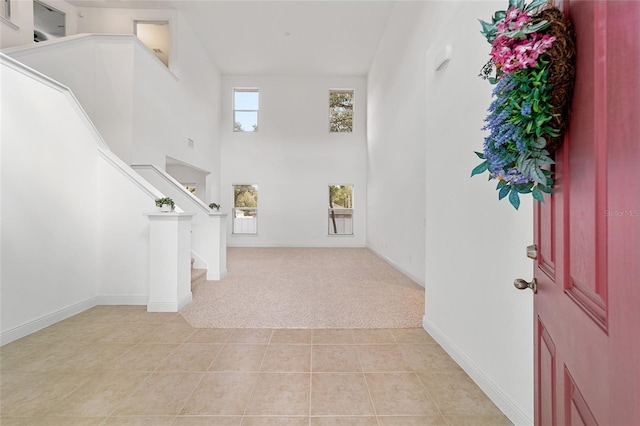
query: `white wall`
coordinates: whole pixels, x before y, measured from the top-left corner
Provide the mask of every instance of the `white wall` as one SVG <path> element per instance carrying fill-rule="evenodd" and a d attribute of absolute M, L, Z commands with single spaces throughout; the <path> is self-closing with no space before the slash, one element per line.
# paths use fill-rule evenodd
<path fill-rule="evenodd" d="M 402 2 L 402 6 L 395 6 L 368 76 L 368 114 L 367 179 L 368 201 L 367 246 L 419 283 L 424 286 L 425 250 L 424 236 L 425 222 L 425 143 L 424 114 L 427 102 L 424 81 L 424 30 L 420 33 L 419 23 L 423 16 L 424 2 Z"/>
<path fill-rule="evenodd" d="M 149 293 L 149 220 L 143 213 L 156 211 L 154 199 L 162 196 L 108 149 L 76 100 L 66 88 L 2 56 L 2 102 L 1 233 L 1 341 L 7 343 L 98 304 L 146 304 Z"/>
<path fill-rule="evenodd" d="M 532 243 L 532 202 L 526 198 L 517 213 L 505 200 L 498 202 L 494 184 L 481 177 L 470 178 L 470 170 L 479 162 L 472 151 L 482 149 L 484 134 L 481 130 L 486 109 L 489 105 L 491 86 L 476 76 L 488 58 L 489 46 L 479 33 L 478 18 L 489 19 L 494 11 L 504 7 L 503 2 L 396 2 L 369 75 L 369 145 L 368 164 L 369 206 L 368 243 L 408 270 L 407 246 L 417 251 L 424 244 L 426 304 L 424 326 L 516 424 L 531 424 L 533 417 L 533 378 L 532 293 L 515 291 L 511 282 L 518 277 L 531 279 L 533 271 L 532 262 L 525 257 L 525 246 Z M 404 222 L 390 229 L 381 226 L 385 221 L 383 206 L 415 198 L 424 205 L 413 209 L 426 218 L 426 232 L 403 233 Z M 453 58 L 443 71 L 434 72 L 434 58 L 447 43 L 453 45 Z M 424 195 L 414 195 L 413 189 L 422 182 Z M 393 194 L 392 187 L 403 187 L 401 192 Z M 413 160 L 412 156 L 423 156 L 424 162 Z"/>
<path fill-rule="evenodd" d="M 33 9 L 33 1 L 11 1 L 11 16 L 9 20 L 0 17 L 0 48 L 4 48 L 33 43 L 34 36 L 33 31 L 34 24 Z"/>
<path fill-rule="evenodd" d="M 194 195 L 205 202 L 205 192 L 206 178 L 207 176 L 205 172 L 196 169 L 188 166 L 177 164 L 167 164 L 165 170 L 170 175 L 183 185 L 191 183 L 191 184 L 195 184 L 195 190 Z M 215 203 L 215 200 L 211 201 Z"/>
<path fill-rule="evenodd" d="M 16 46 L 33 44 L 34 35 L 33 32 L 34 27 L 33 4 L 33 0 L 11 0 L 11 6 L 12 14 L 10 22 L 0 18 L 0 47 L 2 49 Z M 40 0 L 40 2 L 52 7 L 65 14 L 65 30 L 67 35 L 77 34 L 77 27 L 78 13 L 76 8 L 65 1 L 57 0 Z"/>
<path fill-rule="evenodd" d="M 35 331 L 38 320 L 64 312 L 75 313 L 94 305 L 97 291 L 97 242 L 98 220 L 96 187 L 98 183 L 96 145 L 90 133 L 66 98 L 65 94 L 2 65 L 2 134 L 1 249 L 2 255 L 1 278 L 1 324 L 4 341 L 7 337 L 6 332 Z"/>
<path fill-rule="evenodd" d="M 8 51 L 10 55 L 72 88 L 81 103 L 112 150 L 128 163 L 154 164 L 164 168 L 167 155 L 187 164 L 208 172 L 205 201 L 219 199 L 220 169 L 220 74 L 212 60 L 206 55 L 199 41 L 174 10 L 157 10 L 77 8 L 77 30 L 81 33 L 133 34 L 133 23 L 135 19 L 169 20 L 172 46 L 171 59 L 171 72 L 142 44 L 135 44 L 125 37 L 101 37 L 91 44 L 82 39 L 60 43 L 56 40 L 39 44 L 38 49 L 29 51 Z M 57 1 L 56 6 L 62 8 L 66 3 Z M 189 138 L 195 141 L 192 148 L 188 142 Z"/>
<path fill-rule="evenodd" d="M 135 20 L 169 20 L 171 45 L 169 62 L 171 71 L 178 79 L 169 85 L 169 74 L 152 76 L 140 68 L 134 77 L 133 112 L 136 127 L 133 131 L 134 146 L 131 156 L 131 163 L 152 164 L 164 168 L 167 155 L 209 173 L 206 181 L 207 189 L 205 199 L 206 204 L 219 198 L 220 188 L 220 92 L 221 76 L 215 64 L 205 53 L 200 42 L 183 20 L 178 11 L 170 10 L 91 8 L 82 7 L 77 10 L 85 15 L 78 19 L 78 32 L 124 34 L 133 34 Z M 136 55 L 136 64 L 148 61 L 140 55 Z M 158 112 L 168 118 L 158 121 Z M 188 145 L 189 138 L 194 141 L 193 148 Z"/>
<path fill-rule="evenodd" d="M 232 235 L 229 228 L 228 246 L 295 246 L 328 247 L 365 246 L 366 200 L 366 82 L 364 77 L 253 77 L 229 76 L 223 78 L 222 91 L 223 118 L 222 123 L 222 178 L 221 211 L 230 213 L 233 206 L 233 184 L 258 184 L 258 236 Z M 328 236 L 328 184 L 354 184 L 354 236 Z M 233 87 L 259 87 L 260 107 L 258 132 L 233 132 Z M 328 133 L 328 98 L 330 89 L 354 89 L 354 133 Z"/>

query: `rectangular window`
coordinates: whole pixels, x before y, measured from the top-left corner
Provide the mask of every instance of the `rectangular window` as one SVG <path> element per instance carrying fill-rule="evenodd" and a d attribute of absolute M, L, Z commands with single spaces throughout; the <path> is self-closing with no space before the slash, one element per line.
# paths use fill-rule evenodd
<path fill-rule="evenodd" d="M 329 128 L 330 132 L 353 132 L 353 106 L 354 90 L 330 90 L 329 95 Z"/>
<path fill-rule="evenodd" d="M 233 185 L 234 195 L 233 222 L 233 226 L 232 230 L 233 234 L 257 234 L 258 196 L 258 185 L 252 184 L 248 185 Z"/>
<path fill-rule="evenodd" d="M 353 235 L 353 185 L 329 185 L 328 231 L 329 235 Z"/>
<path fill-rule="evenodd" d="M 234 132 L 258 132 L 258 127 L 259 93 L 256 88 L 250 89 L 245 88 L 241 89 L 234 89 Z"/>

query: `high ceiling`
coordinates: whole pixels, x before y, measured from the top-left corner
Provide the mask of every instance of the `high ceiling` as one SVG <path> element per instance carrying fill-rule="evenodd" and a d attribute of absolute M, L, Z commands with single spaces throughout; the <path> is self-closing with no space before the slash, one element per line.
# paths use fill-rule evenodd
<path fill-rule="evenodd" d="M 276 1 L 265 0 L 255 1 L 183 0 L 161 1 L 135 1 L 72 0 L 68 2 L 79 7 L 99 7 L 171 9 L 178 9 L 204 48 L 214 60 L 223 74 L 236 75 L 366 75 L 393 5 L 393 0 L 375 0 L 333 1 L 329 0 L 307 1 L 302 0 Z"/>

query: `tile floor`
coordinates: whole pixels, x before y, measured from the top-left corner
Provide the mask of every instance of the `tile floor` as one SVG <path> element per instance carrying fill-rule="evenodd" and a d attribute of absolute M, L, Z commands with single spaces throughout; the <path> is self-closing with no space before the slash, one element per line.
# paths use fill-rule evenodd
<path fill-rule="evenodd" d="M 145 307 L 99 306 L 0 348 L 1 412 L 0 422 L 3 426 L 18 425 L 243 425 L 403 425 L 510 425 L 509 421 L 468 377 L 422 329 L 272 329 L 194 329 L 179 314 L 147 313 Z"/>

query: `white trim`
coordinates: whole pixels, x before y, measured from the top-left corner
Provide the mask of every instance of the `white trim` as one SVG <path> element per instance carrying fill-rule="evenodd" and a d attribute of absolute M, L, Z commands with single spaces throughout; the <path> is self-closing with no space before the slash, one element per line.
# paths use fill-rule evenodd
<path fill-rule="evenodd" d="M 514 403 L 498 384 L 489 377 L 468 357 L 435 325 L 425 315 L 423 318 L 423 327 L 451 357 L 469 376 L 494 403 L 515 425 L 533 425 L 533 419 L 523 410 Z"/>
<path fill-rule="evenodd" d="M 153 186 L 146 180 L 144 178 L 134 171 L 132 167 L 128 165 L 107 148 L 107 149 L 98 148 L 99 156 L 104 159 L 106 162 L 125 176 L 133 183 L 151 197 L 155 199 L 164 197 L 164 194 Z M 178 205 L 174 208 L 176 212 L 183 212 Z"/>
<path fill-rule="evenodd" d="M 371 251 L 383 260 L 388 263 L 396 269 L 424 288 L 425 287 L 425 283 L 423 279 L 419 278 L 411 273 L 389 258 L 381 253 L 375 248 L 369 245 L 365 247 Z"/>
<path fill-rule="evenodd" d="M 192 302 L 192 293 L 190 290 L 189 293 L 183 298 L 177 302 L 173 301 L 153 301 L 149 300 L 147 303 L 147 312 L 177 312 L 184 307 Z"/>
<path fill-rule="evenodd" d="M 69 44 L 78 42 L 108 41 L 129 41 L 133 43 L 159 66 L 170 76 L 176 81 L 179 81 L 179 77 L 170 68 L 166 67 L 162 61 L 133 34 L 99 34 L 83 33 L 69 36 L 26 45 L 22 45 L 4 49 L 1 52 L 16 58 L 19 58 L 25 54 L 30 54 L 32 50 L 39 49 L 37 50 L 55 48 L 60 44 Z"/>
<path fill-rule="evenodd" d="M 136 295 L 101 295 L 97 296 L 97 305 L 106 306 L 123 305 L 142 306 L 146 305 L 148 298 L 148 294 L 140 294 Z"/>
<path fill-rule="evenodd" d="M 0 336 L 0 346 L 7 344 L 43 329 L 80 313 L 86 310 L 94 307 L 98 305 L 98 297 L 93 297 L 46 315 L 45 315 L 1 333 Z"/>
<path fill-rule="evenodd" d="M 133 164 L 129 167 L 137 172 L 139 170 L 150 170 L 156 174 L 191 200 L 193 204 L 199 207 L 202 212 L 209 215 L 209 216 L 220 215 L 220 213 L 215 213 L 201 200 L 189 191 L 179 182 L 164 170 L 157 166 L 149 164 Z M 139 173 L 136 174 L 141 177 Z"/>
<path fill-rule="evenodd" d="M 47 86 L 64 94 L 71 105 L 76 111 L 84 124 L 93 137 L 98 147 L 108 150 L 108 146 L 96 128 L 86 112 L 73 93 L 68 87 L 33 69 L 0 52 L 0 64 L 6 66 Z"/>
<path fill-rule="evenodd" d="M 14 23 L 9 19 L 3 16 L 0 16 L 0 22 L 8 26 L 14 30 L 19 31 L 20 29 L 20 27 Z"/>

